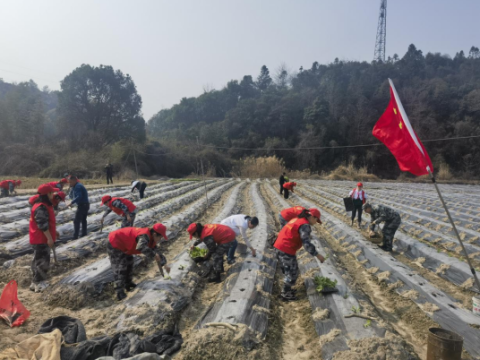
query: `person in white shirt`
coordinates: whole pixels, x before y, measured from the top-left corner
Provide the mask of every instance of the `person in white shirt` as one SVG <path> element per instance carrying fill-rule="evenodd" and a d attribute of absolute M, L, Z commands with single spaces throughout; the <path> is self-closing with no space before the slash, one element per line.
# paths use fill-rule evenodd
<path fill-rule="evenodd" d="M 251 249 L 252 253 L 252 256 L 256 257 L 256 251 L 251 244 L 246 233 L 246 229 L 254 229 L 259 223 L 258 217 L 252 217 L 242 214 L 237 215 L 233 215 L 222 220 L 221 224 L 229 227 L 235 232 L 237 236 L 241 234 L 247 247 Z M 235 239 L 227 254 L 227 260 L 228 264 L 232 264 L 235 262 L 235 258 L 234 254 L 238 244 L 237 240 Z"/>
<path fill-rule="evenodd" d="M 367 195 L 363 189 L 363 185 L 361 182 L 357 183 L 357 187 L 350 191 L 349 196 L 352 198 L 354 207 L 352 214 L 351 220 L 352 220 L 351 226 L 353 226 L 357 211 L 358 213 L 358 225 L 359 229 L 361 227 L 362 213 L 362 206 L 366 203 L 366 199 L 368 199 Z"/>

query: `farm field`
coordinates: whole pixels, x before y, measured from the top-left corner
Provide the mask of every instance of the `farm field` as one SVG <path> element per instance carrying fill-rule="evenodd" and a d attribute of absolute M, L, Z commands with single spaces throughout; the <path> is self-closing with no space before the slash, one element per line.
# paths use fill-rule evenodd
<path fill-rule="evenodd" d="M 463 255 L 431 184 L 365 182 L 365 189 L 372 204 L 385 204 L 401 213 L 402 224 L 396 234 L 393 253 L 386 253 L 368 238 L 367 227 L 370 217 L 364 213 L 363 228 L 350 227 L 350 214 L 345 212 L 342 200 L 356 184 L 346 181 L 298 180 L 296 190 L 287 201 L 278 193 L 278 181 L 265 179 L 211 179 L 206 182 L 208 203 L 203 182 L 195 181 L 149 183 L 144 200 L 133 199 L 138 209 L 135 226 L 146 227 L 160 221 L 167 226 L 169 241 L 161 246 L 171 268 L 169 278 L 160 277 L 157 267 L 140 257 L 135 258 L 134 282 L 139 285 L 121 302 L 116 301 L 112 283 L 113 277 L 105 245 L 108 233 L 120 227 L 120 217 L 112 213 L 106 218 L 102 233 L 100 224 L 101 212 L 99 205 L 102 194 L 107 193 L 118 196 L 131 196 L 127 186 L 91 190 L 88 236 L 72 241 L 74 211 L 61 207 L 56 221 L 61 236 L 57 244 L 58 265 L 51 268 L 50 286 L 42 295 L 29 291 L 31 252 L 28 240 L 28 209 L 24 195 L 0 202 L 0 288 L 13 279 L 19 283 L 18 297 L 32 314 L 21 327 L 11 328 L 0 322 L 0 352 L 36 334 L 40 326 L 49 318 L 66 315 L 79 319 L 84 324 L 88 339 L 120 332 L 148 336 L 163 330 L 176 339 L 164 350 L 177 359 L 403 359 L 426 359 L 428 328 L 439 327 L 453 331 L 465 338 L 462 359 L 480 359 L 480 318 L 472 313 L 472 297 L 479 293 Z M 254 258 L 240 239 L 236 264 L 226 265 L 221 284 L 208 283 L 201 273 L 209 264 L 199 266 L 190 259 L 188 250 L 191 243 L 186 229 L 191 222 L 216 223 L 238 212 L 259 217 L 259 227 L 248 231 L 252 244 L 258 251 Z M 293 303 L 280 301 L 282 275 L 270 241 L 280 229 L 278 215 L 281 209 L 295 205 L 320 208 L 323 225 L 315 225 L 313 242 L 319 252 L 329 258 L 322 264 L 303 250 L 298 253 L 301 276 L 296 284 L 298 300 Z M 480 187 L 467 185 L 440 185 L 475 267 L 480 268 Z M 323 276 L 337 281 L 338 293 L 322 295 L 315 290 L 314 276 Z"/>

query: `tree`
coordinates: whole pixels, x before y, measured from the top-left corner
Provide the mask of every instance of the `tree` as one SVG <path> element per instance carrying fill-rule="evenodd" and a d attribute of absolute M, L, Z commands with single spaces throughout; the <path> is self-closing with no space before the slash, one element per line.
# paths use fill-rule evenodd
<path fill-rule="evenodd" d="M 472 46 L 469 52 L 469 58 L 472 59 L 480 59 L 480 51 L 478 47 Z"/>
<path fill-rule="evenodd" d="M 261 71 L 260 74 L 257 79 L 256 85 L 259 90 L 263 92 L 267 90 L 267 88 L 271 85 L 272 81 L 271 77 L 270 76 L 268 68 L 264 65 L 261 67 Z"/>
<path fill-rule="evenodd" d="M 63 133 L 72 140 L 76 140 L 79 144 L 86 144 L 85 139 L 94 139 L 87 145 L 101 147 L 123 139 L 129 138 L 142 141 L 145 137 L 145 122 L 141 114 L 142 100 L 131 77 L 123 74 L 120 70 L 115 70 L 110 66 L 93 67 L 89 65 L 83 64 L 63 79 L 61 83 L 61 91 L 59 95 L 59 108 L 60 120 L 63 126 Z"/>

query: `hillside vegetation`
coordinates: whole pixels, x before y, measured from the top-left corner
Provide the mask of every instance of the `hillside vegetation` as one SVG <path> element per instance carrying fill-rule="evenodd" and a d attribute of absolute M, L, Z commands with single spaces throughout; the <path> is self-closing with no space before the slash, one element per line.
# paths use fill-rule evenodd
<path fill-rule="evenodd" d="M 164 175 L 177 177 L 201 172 L 202 163 L 206 174 L 214 176 L 243 175 L 252 171 L 252 157 L 276 157 L 281 167 L 304 174 L 329 172 L 340 167 L 359 168 L 363 173 L 391 179 L 401 175 L 396 162 L 385 146 L 343 147 L 379 143 L 371 134 L 372 128 L 388 104 L 389 96 L 387 77 L 393 79 L 413 126 L 429 152 L 437 171 L 442 170 L 442 177 L 480 178 L 480 139 L 427 142 L 433 139 L 480 135 L 480 50 L 473 46 L 467 54 L 462 51 L 452 57 L 438 53 L 425 55 L 412 44 L 403 57 L 395 55 L 385 63 L 374 63 L 336 60 L 327 66 L 314 62 L 311 67 L 290 72 L 285 65 L 272 72 L 264 65 L 258 76 L 245 75 L 241 80 L 231 80 L 223 89 L 207 91 L 195 98 L 183 98 L 180 103 L 158 112 L 146 124 L 141 113 L 142 100 L 131 77 L 109 66 L 94 67 L 83 64 L 65 77 L 58 92 L 38 88 L 33 81 L 11 85 L 0 80 L 0 175 L 59 177 L 64 171 L 73 171 L 84 177 L 100 175 L 107 161 L 112 162 L 117 172 L 131 176 L 136 158 L 140 174 L 145 176 Z"/>

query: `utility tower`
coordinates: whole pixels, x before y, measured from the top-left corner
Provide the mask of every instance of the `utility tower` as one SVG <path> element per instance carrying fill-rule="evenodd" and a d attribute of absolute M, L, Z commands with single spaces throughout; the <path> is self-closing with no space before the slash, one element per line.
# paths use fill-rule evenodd
<path fill-rule="evenodd" d="M 385 62 L 386 37 L 386 31 L 387 9 L 387 0 L 381 0 L 379 16 L 377 30 L 376 41 L 374 55 L 374 61 Z"/>

